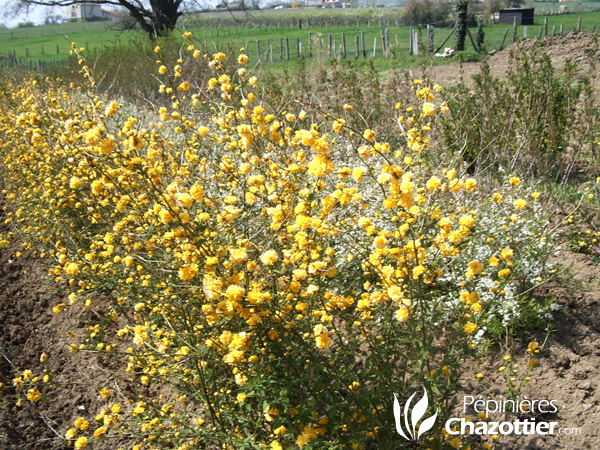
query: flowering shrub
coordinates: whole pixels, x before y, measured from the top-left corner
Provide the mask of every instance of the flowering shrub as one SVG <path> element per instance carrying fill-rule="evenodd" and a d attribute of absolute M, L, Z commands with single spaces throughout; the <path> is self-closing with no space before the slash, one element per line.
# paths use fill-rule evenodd
<path fill-rule="evenodd" d="M 543 279 L 551 241 L 542 209 L 515 176 L 493 195 L 481 192 L 477 180 L 462 175 L 462 166 L 441 148 L 432 148 L 429 134 L 448 106 L 435 101 L 436 90 L 415 79 L 413 103 L 404 106 L 397 126 L 404 143 L 396 148 L 380 140 L 373 130 L 351 130 L 343 117 L 311 123 L 302 109 L 275 110 L 262 102 L 260 81 L 243 67 L 247 60 L 242 52 L 235 71 L 224 70 L 228 57 L 221 53 L 205 58 L 214 75 L 200 91 L 181 77 L 181 66 L 159 65 L 160 91 L 171 105 L 129 117 L 121 104 L 95 97 L 93 75 L 79 57 L 87 87 L 65 86 L 58 80 L 32 78 L 18 85 L 4 79 L 8 93 L 0 119 L 0 135 L 3 141 L 2 166 L 7 198 L 14 207 L 9 219 L 28 241 L 28 249 L 51 261 L 50 275 L 72 287 L 71 303 L 82 301 L 107 319 L 92 328 L 79 350 L 129 356 L 125 371 L 136 385 L 120 402 L 103 390 L 107 405 L 94 417 L 77 419 L 64 435 L 79 449 L 114 436 L 125 436 L 137 448 L 364 448 L 370 441 L 380 448 L 394 448 L 397 441 L 391 410 L 393 393 L 411 392 L 421 384 L 434 396 L 432 407 L 447 410 L 465 359 L 485 339 L 487 321 L 507 323 L 519 316 L 519 295 Z M 439 449 L 451 443 L 438 428 L 424 444 Z M 111 300 L 108 310 L 94 304 L 93 291 Z M 59 314 L 67 305 L 53 307 Z"/>

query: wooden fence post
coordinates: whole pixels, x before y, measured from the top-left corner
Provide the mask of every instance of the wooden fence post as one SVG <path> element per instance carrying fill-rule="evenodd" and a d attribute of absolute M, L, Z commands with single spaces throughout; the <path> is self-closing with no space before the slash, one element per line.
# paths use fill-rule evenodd
<path fill-rule="evenodd" d="M 361 31 L 362 49 L 364 59 L 365 57 L 366 59 L 366 52 L 365 39 L 365 35 L 364 31 Z"/>
<path fill-rule="evenodd" d="M 427 25 L 428 45 L 428 53 L 433 53 L 434 49 L 434 27 L 431 25 Z"/>
<path fill-rule="evenodd" d="M 504 46 L 508 32 L 508 28 L 506 28 L 504 33 L 502 41 L 498 50 L 502 50 L 504 47 Z"/>
<path fill-rule="evenodd" d="M 286 54 L 286 61 L 289 61 L 289 38 L 287 37 L 285 38 Z"/>
<path fill-rule="evenodd" d="M 440 45 L 435 51 L 437 54 L 455 32 L 456 25 L 454 25 L 450 33 L 443 41 Z"/>

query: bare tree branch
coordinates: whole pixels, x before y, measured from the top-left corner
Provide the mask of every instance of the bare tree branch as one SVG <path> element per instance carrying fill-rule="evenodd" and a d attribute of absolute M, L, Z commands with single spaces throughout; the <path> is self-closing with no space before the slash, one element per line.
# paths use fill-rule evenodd
<path fill-rule="evenodd" d="M 160 36 L 168 33 L 175 28 L 177 21 L 182 14 L 179 10 L 181 8 L 183 0 L 149 0 L 149 8 L 140 0 L 17 0 L 13 3 L 15 12 L 28 11 L 30 6 L 57 6 L 62 7 L 75 5 L 84 3 L 98 5 L 111 5 L 124 7 L 129 13 L 129 14 L 150 37 Z"/>

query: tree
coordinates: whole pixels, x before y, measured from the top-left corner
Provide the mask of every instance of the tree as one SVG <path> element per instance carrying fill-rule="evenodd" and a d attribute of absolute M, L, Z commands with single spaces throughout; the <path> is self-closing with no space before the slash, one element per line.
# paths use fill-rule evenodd
<path fill-rule="evenodd" d="M 408 25 L 426 25 L 444 21 L 448 19 L 450 8 L 450 4 L 443 0 L 407 0 L 404 4 L 402 19 L 403 24 Z"/>
<path fill-rule="evenodd" d="M 468 0 L 457 0 L 456 7 L 456 42 L 455 51 L 464 51 L 465 47 L 465 40 L 467 32 L 468 3 Z"/>
<path fill-rule="evenodd" d="M 182 14 L 180 10 L 183 0 L 150 0 L 146 1 L 138 0 L 17 0 L 16 6 L 16 10 L 20 12 L 36 5 L 49 6 L 69 6 L 84 3 L 89 4 L 121 6 L 127 10 L 129 14 L 150 37 L 161 36 L 169 33 L 175 26 L 178 19 Z"/>

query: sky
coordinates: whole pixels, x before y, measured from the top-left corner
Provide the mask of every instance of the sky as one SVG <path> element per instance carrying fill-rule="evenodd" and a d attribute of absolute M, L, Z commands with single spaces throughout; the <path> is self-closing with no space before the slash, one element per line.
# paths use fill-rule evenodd
<path fill-rule="evenodd" d="M 30 14 L 22 13 L 16 17 L 6 14 L 10 7 L 17 0 L 0 0 L 0 23 L 5 24 L 8 28 L 16 27 L 18 23 L 26 21 L 31 21 L 37 24 L 43 23 L 45 18 L 48 13 L 49 7 L 39 6 L 31 7 L 29 13 Z M 66 13 L 66 7 L 55 7 L 51 9 L 51 14 L 64 17 Z M 197 2 L 204 5 L 216 5 L 219 0 L 202 0 Z"/>
<path fill-rule="evenodd" d="M 48 8 L 40 6 L 30 8 L 29 14 L 23 13 L 16 17 L 12 17 L 7 14 L 10 4 L 13 4 L 13 0 L 0 0 L 0 22 L 11 28 L 16 27 L 18 23 L 26 21 L 31 21 L 37 24 L 43 23 Z M 67 8 L 54 8 L 51 14 L 63 16 L 66 13 L 62 12 Z"/>

